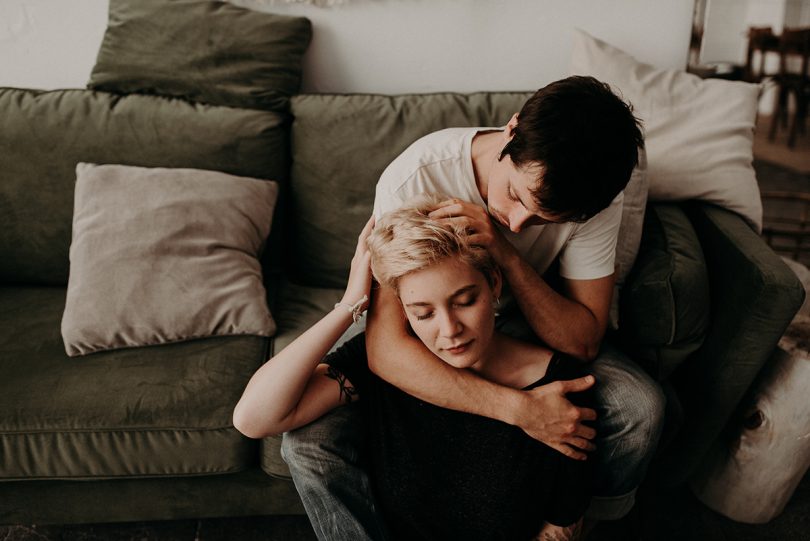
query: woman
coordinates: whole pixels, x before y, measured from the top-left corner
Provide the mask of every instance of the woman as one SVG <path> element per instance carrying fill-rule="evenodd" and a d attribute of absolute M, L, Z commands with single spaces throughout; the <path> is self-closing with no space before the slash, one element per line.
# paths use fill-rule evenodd
<path fill-rule="evenodd" d="M 591 460 L 579 461 L 565 457 L 514 427 L 491 419 L 437 407 L 414 398 L 373 375 L 368 368 L 362 333 L 331 354 L 325 355 L 366 306 L 373 275 L 383 287 L 392 287 L 397 293 L 413 333 L 437 356 L 454 367 L 472 370 L 497 383 L 527 390 L 560 379 L 574 379 L 585 375 L 576 361 L 534 344 L 519 341 L 494 331 L 495 310 L 502 287 L 501 275 L 486 251 L 467 242 L 468 234 L 447 221 L 432 219 L 427 216 L 441 198 L 435 196 L 385 215 L 376 226 L 370 219 L 359 236 L 346 291 L 335 309 L 259 369 L 249 383 L 234 412 L 234 426 L 253 439 L 288 431 L 313 421 L 334 408 L 359 399 L 368 436 L 368 466 L 377 499 L 392 537 L 403 539 L 576 539 L 590 496 Z M 592 408 L 592 398 L 588 391 L 569 396 L 575 404 Z"/>

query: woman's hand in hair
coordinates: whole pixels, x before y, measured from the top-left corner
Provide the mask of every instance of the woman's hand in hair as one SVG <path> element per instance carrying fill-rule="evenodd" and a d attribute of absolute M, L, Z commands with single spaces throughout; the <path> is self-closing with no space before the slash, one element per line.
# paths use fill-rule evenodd
<path fill-rule="evenodd" d="M 367 240 L 374 227 L 375 221 L 373 214 L 365 225 L 358 238 L 356 249 L 351 264 L 351 268 L 347 286 L 343 298 L 341 302 L 351 305 L 355 304 L 362 299 L 364 295 L 369 298 L 372 281 L 372 276 L 370 264 L 370 254 L 367 243 Z M 368 305 L 367 301 L 362 307 L 363 311 Z"/>
<path fill-rule="evenodd" d="M 429 215 L 432 219 L 445 219 L 466 230 L 471 233 L 469 241 L 486 249 L 498 265 L 505 266 L 507 258 L 517 253 L 514 248 L 499 231 L 485 208 L 473 203 L 454 198 L 442 201 Z"/>

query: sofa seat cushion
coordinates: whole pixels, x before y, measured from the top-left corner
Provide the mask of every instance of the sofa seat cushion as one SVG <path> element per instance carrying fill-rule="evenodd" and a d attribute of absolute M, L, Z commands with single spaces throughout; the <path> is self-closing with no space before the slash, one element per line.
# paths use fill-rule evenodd
<path fill-rule="evenodd" d="M 25 287 L 1 287 L 0 292 L 0 416 L 0 478 L 4 480 L 25 479 L 75 479 L 216 474 L 239 471 L 256 465 L 259 444 L 242 436 L 232 426 L 232 410 L 251 376 L 267 355 L 268 339 L 254 336 L 220 337 L 174 344 L 96 353 L 80 358 L 67 358 L 58 327 L 66 296 L 65 288 Z"/>
<path fill-rule="evenodd" d="M 341 300 L 343 289 L 320 288 L 303 286 L 284 281 L 277 286 L 273 313 L 278 323 L 278 329 L 272 344 L 272 354 L 276 354 L 312 326 L 327 313 L 334 308 L 334 304 Z M 261 466 L 266 473 L 277 477 L 290 478 L 290 474 L 287 466 L 280 456 L 281 436 L 274 436 L 262 439 Z M 365 321 L 361 320 L 361 326 L 354 326 L 349 332 L 358 332 Z M 346 333 L 335 347 L 351 336 Z"/>

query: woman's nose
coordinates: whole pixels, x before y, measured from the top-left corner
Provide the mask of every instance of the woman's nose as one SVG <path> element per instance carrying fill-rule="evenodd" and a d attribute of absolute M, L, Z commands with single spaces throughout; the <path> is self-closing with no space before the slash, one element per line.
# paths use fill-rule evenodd
<path fill-rule="evenodd" d="M 451 338 L 459 334 L 462 330 L 462 326 L 460 322 L 451 311 L 441 313 L 439 322 L 441 335 L 446 338 Z"/>

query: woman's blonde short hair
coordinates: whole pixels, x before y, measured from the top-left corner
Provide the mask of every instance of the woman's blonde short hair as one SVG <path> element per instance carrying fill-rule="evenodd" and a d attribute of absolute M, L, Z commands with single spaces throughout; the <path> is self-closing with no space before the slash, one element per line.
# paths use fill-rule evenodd
<path fill-rule="evenodd" d="M 449 257 L 459 260 L 482 272 L 489 284 L 493 285 L 493 276 L 496 266 L 486 249 L 469 243 L 470 232 L 448 220 L 432 219 L 428 215 L 440 202 L 450 198 L 441 194 L 423 194 L 407 202 L 403 207 L 385 214 L 376 224 L 367 241 L 371 257 L 371 266 L 374 277 L 381 284 L 396 289 L 400 278 L 412 272 L 422 270 L 438 263 Z"/>

